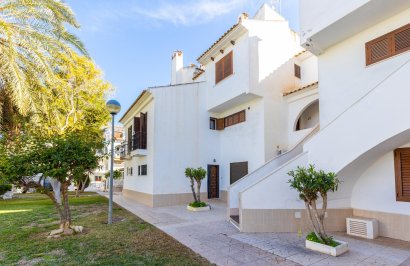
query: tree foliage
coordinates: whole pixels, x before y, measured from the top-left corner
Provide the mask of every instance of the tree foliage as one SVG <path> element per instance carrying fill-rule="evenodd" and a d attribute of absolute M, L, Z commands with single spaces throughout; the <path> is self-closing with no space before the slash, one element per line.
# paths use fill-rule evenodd
<path fill-rule="evenodd" d="M 113 171 L 113 178 L 114 180 L 121 179 L 123 176 L 123 172 L 118 169 L 117 169 Z M 109 179 L 110 175 L 110 171 L 109 171 L 105 173 L 105 178 L 108 179 Z"/>
<path fill-rule="evenodd" d="M 0 5 L 0 86 L 1 102 L 8 100 L 13 108 L 8 110 L 16 110 L 21 114 L 25 115 L 31 112 L 36 112 L 35 97 L 38 93 L 38 89 L 46 83 L 53 84 L 56 78 L 54 60 L 60 53 L 69 57 L 76 51 L 86 55 L 86 51 L 81 41 L 74 35 L 66 30 L 67 25 L 77 29 L 79 26 L 71 9 L 64 2 L 56 0 L 1 0 Z"/>
<path fill-rule="evenodd" d="M 340 182 L 335 173 L 331 172 L 326 172 L 322 170 L 316 170 L 313 164 L 308 167 L 299 167 L 295 170 L 290 171 L 288 175 L 292 177 L 289 181 L 291 188 L 298 191 L 300 199 L 304 201 L 310 221 L 311 220 L 314 232 L 318 238 L 322 240 L 325 244 L 330 244 L 332 241 L 331 237 L 327 236 L 324 225 L 324 219 L 327 208 L 328 192 L 335 192 L 338 188 Z M 319 211 L 317 207 L 317 201 L 321 198 L 322 200 L 322 207 Z"/>
<path fill-rule="evenodd" d="M 96 152 L 103 147 L 103 139 L 97 139 L 93 136 L 88 135 L 83 132 L 73 132 L 61 136 L 45 137 L 23 137 L 18 140 L 18 145 L 13 145 L 6 149 L 1 149 L 0 174 L 1 179 L 19 186 L 24 185 L 34 187 L 38 189 L 43 193 L 48 195 L 53 202 L 60 216 L 60 227 L 67 230 L 71 224 L 71 216 L 68 199 L 68 188 L 72 182 L 78 180 L 98 166 L 99 157 Z M 52 177 L 60 182 L 63 201 L 60 205 L 55 196 L 55 191 L 50 191 L 43 188 L 43 180 L 48 177 Z"/>
<path fill-rule="evenodd" d="M 201 186 L 202 181 L 206 176 L 207 171 L 201 167 L 194 169 L 196 168 L 189 168 L 189 167 L 185 169 L 185 175 L 190 179 L 191 189 L 193 194 L 194 200 L 194 202 L 199 203 L 201 202 L 200 196 L 200 192 Z M 196 184 L 196 191 L 195 188 L 195 182 Z"/>

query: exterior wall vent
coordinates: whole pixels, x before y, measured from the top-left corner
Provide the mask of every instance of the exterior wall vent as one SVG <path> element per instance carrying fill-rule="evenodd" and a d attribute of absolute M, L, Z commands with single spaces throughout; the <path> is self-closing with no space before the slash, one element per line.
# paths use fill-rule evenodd
<path fill-rule="evenodd" d="M 378 222 L 376 219 L 372 219 L 360 217 L 347 217 L 346 220 L 347 230 L 347 234 L 350 235 L 361 237 L 369 239 L 373 239 L 377 237 L 378 235 Z"/>

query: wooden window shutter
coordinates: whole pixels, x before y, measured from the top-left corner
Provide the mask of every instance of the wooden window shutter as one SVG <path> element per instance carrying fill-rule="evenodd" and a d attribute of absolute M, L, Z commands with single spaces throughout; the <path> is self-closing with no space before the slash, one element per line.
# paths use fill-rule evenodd
<path fill-rule="evenodd" d="M 384 37 L 376 39 L 366 44 L 366 64 L 369 65 L 385 59 L 391 56 L 392 55 L 391 46 L 392 48 L 391 40 L 390 36 L 384 36 Z"/>
<path fill-rule="evenodd" d="M 216 129 L 219 130 L 223 130 L 225 127 L 224 118 L 219 118 L 221 119 L 217 119 L 216 122 Z"/>
<path fill-rule="evenodd" d="M 300 80 L 301 78 L 301 67 L 299 65 L 295 64 L 294 65 L 294 73 L 295 77 L 299 78 Z"/>
<path fill-rule="evenodd" d="M 225 78 L 233 74 L 233 53 L 231 50 L 231 52 L 227 54 L 224 58 L 224 69 L 223 78 Z"/>
<path fill-rule="evenodd" d="M 397 31 L 394 37 L 395 46 L 394 47 L 394 53 L 397 54 L 404 52 L 410 49 L 410 26 L 407 26 Z"/>
<path fill-rule="evenodd" d="M 233 52 L 231 51 L 225 56 L 221 59 L 215 64 L 215 84 L 219 83 L 221 81 L 232 74 L 233 74 Z"/>
<path fill-rule="evenodd" d="M 219 83 L 223 78 L 223 61 L 222 60 L 218 61 L 215 65 L 215 84 Z"/>
<path fill-rule="evenodd" d="M 410 202 L 410 148 L 399 148 L 394 151 L 395 178 L 396 182 L 396 201 L 403 201 Z"/>
<path fill-rule="evenodd" d="M 370 41 L 366 43 L 365 47 L 366 51 L 366 65 L 369 65 L 410 50 L 410 24 L 408 24 L 396 30 Z"/>
<path fill-rule="evenodd" d="M 141 126 L 140 122 L 140 118 L 138 117 L 134 117 L 134 134 L 138 133 L 136 132 L 139 131 Z"/>
<path fill-rule="evenodd" d="M 244 110 L 240 112 L 239 115 L 239 122 L 245 122 L 246 120 L 246 114 L 245 110 Z"/>

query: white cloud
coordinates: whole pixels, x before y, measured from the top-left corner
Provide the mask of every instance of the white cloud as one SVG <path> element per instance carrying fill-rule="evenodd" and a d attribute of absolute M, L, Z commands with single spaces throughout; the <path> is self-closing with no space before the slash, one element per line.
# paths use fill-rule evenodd
<path fill-rule="evenodd" d="M 208 22 L 218 17 L 226 14 L 236 9 L 241 8 L 249 1 L 246 0 L 194 0 L 190 1 L 178 1 L 178 3 L 170 3 L 162 2 L 158 7 L 151 9 L 147 9 L 135 6 L 132 10 L 135 14 L 159 21 L 172 23 L 176 25 L 195 25 Z"/>

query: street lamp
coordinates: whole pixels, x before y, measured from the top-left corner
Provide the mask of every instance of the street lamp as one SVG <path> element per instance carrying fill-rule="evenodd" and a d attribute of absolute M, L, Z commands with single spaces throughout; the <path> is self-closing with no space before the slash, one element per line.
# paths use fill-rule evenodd
<path fill-rule="evenodd" d="M 121 106 L 119 102 L 115 100 L 111 99 L 112 100 L 107 101 L 106 106 L 111 115 L 112 119 L 111 136 L 111 156 L 110 167 L 109 188 L 109 201 L 108 220 L 108 224 L 112 224 L 113 199 L 113 172 L 114 150 L 114 116 L 120 112 L 121 108 Z"/>

